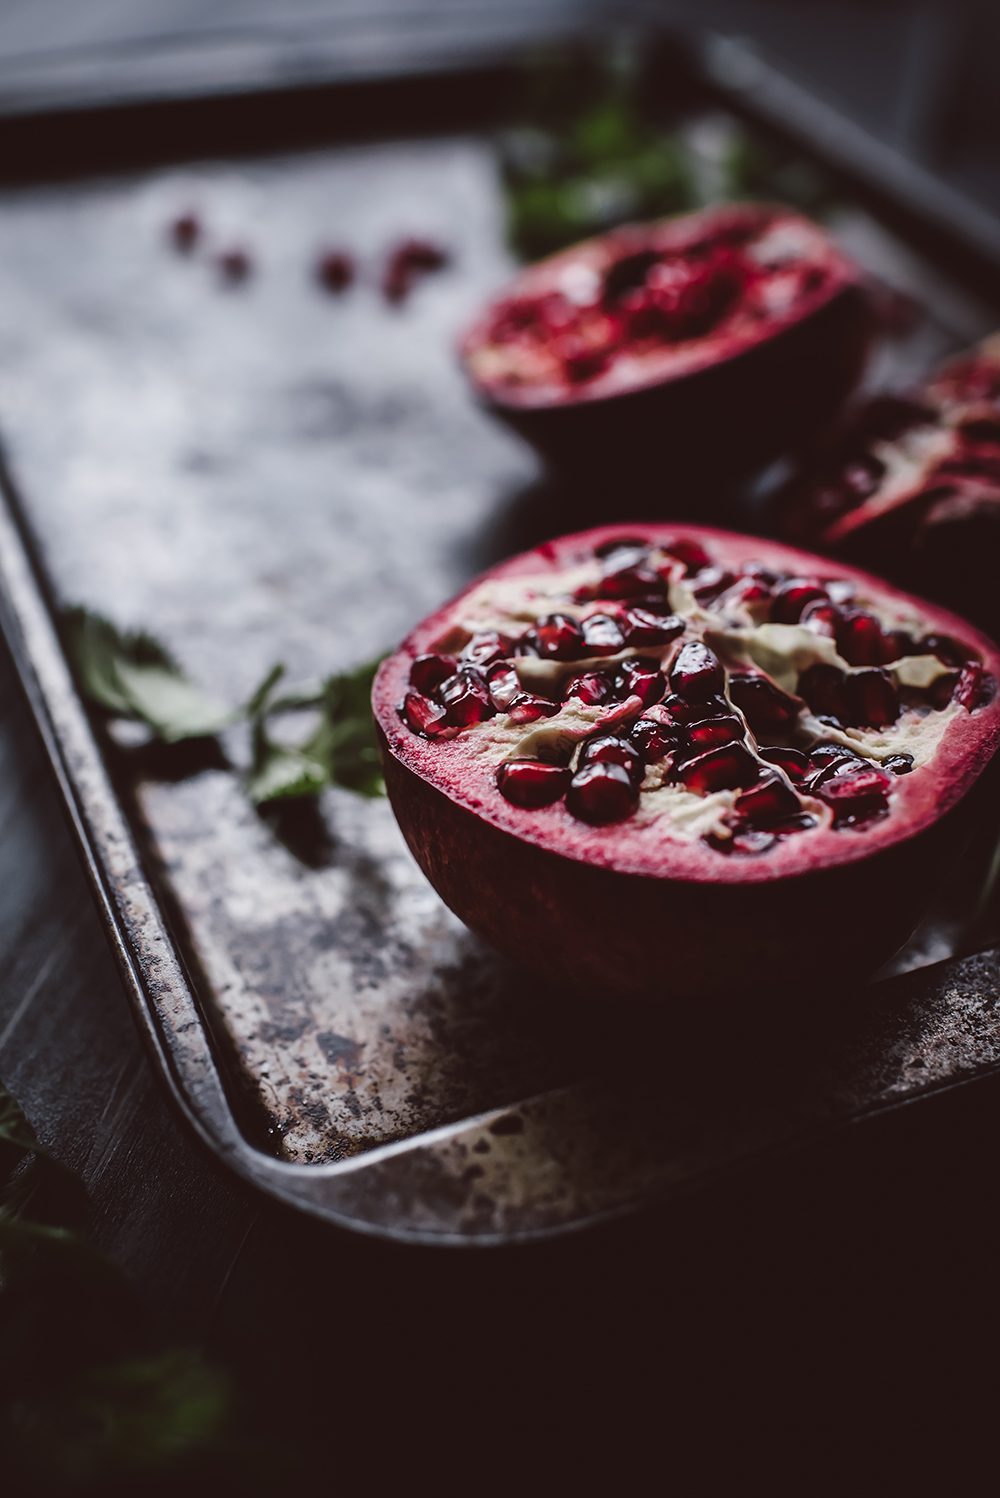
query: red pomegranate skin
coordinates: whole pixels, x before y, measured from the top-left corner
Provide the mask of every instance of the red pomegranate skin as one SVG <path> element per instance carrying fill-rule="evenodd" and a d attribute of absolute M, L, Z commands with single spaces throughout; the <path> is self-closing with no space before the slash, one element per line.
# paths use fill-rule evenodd
<path fill-rule="evenodd" d="M 902 608 L 924 623 L 927 633 L 959 640 L 995 678 L 1000 670 L 998 648 L 962 619 L 902 594 L 869 575 L 771 541 L 701 527 L 636 523 L 566 536 L 500 564 L 419 625 L 379 670 L 372 694 L 388 793 L 407 843 L 428 879 L 451 909 L 482 938 L 541 978 L 666 999 L 803 990 L 872 971 L 910 935 L 974 826 L 984 771 L 1000 741 L 1000 701 L 953 713 L 932 758 L 919 772 L 892 777 L 891 813 L 852 827 L 819 826 L 779 840 L 759 856 L 722 855 L 704 839 L 670 843 L 636 819 L 594 827 L 572 817 L 563 803 L 532 811 L 513 806 L 496 791 L 495 765 L 476 758 L 461 735 L 446 742 L 427 742 L 404 726 L 397 711 L 414 658 L 447 646 L 470 592 L 485 582 L 554 575 L 592 557 L 595 548 L 625 534 L 646 543 L 695 542 L 731 571 L 756 560 L 785 575 L 844 579 L 876 607 Z M 602 730 L 626 730 L 635 702 L 603 709 Z"/>
<path fill-rule="evenodd" d="M 784 537 L 873 568 L 905 586 L 959 609 L 992 634 L 1000 631 L 1000 592 L 995 583 L 1000 560 L 1000 334 L 995 334 L 970 352 L 945 364 L 921 386 L 894 397 L 876 397 L 856 411 L 830 444 L 807 457 L 802 470 L 774 500 L 775 523 Z"/>
<path fill-rule="evenodd" d="M 681 504 L 684 483 L 703 489 L 748 474 L 804 438 L 837 410 L 862 374 L 874 319 L 861 272 L 840 252 L 821 228 L 786 208 L 752 204 L 715 207 L 676 219 L 618 229 L 526 268 L 485 311 L 461 342 L 461 358 L 477 393 L 488 409 L 527 439 L 558 470 L 645 478 Z M 608 292 L 620 267 L 656 254 L 669 264 L 714 265 L 723 291 L 702 319 L 666 321 L 651 328 Z M 543 307 L 545 337 L 534 336 L 539 322 L 520 327 L 532 307 Z M 565 287 L 575 296 L 598 296 L 596 304 L 580 309 L 566 299 Z M 513 367 L 523 352 L 525 369 Z M 664 483 L 665 459 L 672 482 Z"/>

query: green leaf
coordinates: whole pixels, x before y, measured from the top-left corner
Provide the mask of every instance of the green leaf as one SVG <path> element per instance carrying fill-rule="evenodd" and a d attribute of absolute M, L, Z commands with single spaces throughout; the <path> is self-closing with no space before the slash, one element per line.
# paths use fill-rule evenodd
<path fill-rule="evenodd" d="M 64 615 L 64 632 L 68 650 L 81 690 L 91 701 L 109 711 L 145 723 L 157 737 L 169 743 L 189 738 L 215 735 L 234 718 L 188 680 L 164 647 L 144 631 L 122 633 L 107 619 L 78 607 Z"/>
<path fill-rule="evenodd" d="M 255 756 L 255 765 L 246 782 L 246 790 L 251 801 L 258 805 L 272 801 L 319 794 L 328 785 L 330 777 L 324 764 L 301 749 L 275 744 L 266 738 L 259 754 Z"/>
<path fill-rule="evenodd" d="M 284 670 L 276 666 L 251 700 L 258 709 L 254 724 L 253 765 L 247 781 L 247 794 L 257 805 L 276 800 L 315 795 L 333 783 L 370 797 L 385 793 L 371 707 L 372 682 L 380 661 L 372 661 L 349 672 L 329 677 L 325 683 L 285 689 L 279 697 L 271 695 Z M 306 742 L 295 747 L 276 743 L 267 732 L 267 720 L 277 714 L 315 707 L 320 708 L 320 721 Z"/>

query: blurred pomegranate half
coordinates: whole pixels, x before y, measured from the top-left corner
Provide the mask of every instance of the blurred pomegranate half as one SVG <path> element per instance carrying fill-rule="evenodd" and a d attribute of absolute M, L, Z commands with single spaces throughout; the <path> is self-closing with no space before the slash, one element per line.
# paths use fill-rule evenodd
<path fill-rule="evenodd" d="M 567 536 L 499 565 L 418 627 L 380 670 L 373 693 L 390 799 L 412 852 L 446 903 L 482 937 L 542 977 L 666 997 L 787 989 L 871 970 L 898 948 L 917 924 L 979 813 L 973 789 L 1000 739 L 996 646 L 963 621 L 860 573 L 775 543 L 703 528 L 638 524 Z"/>
<path fill-rule="evenodd" d="M 876 397 L 860 409 L 829 450 L 808 457 L 803 470 L 775 500 L 776 523 L 784 536 L 875 568 L 899 583 L 956 608 L 995 635 L 1000 627 L 1000 375 L 1000 334 L 996 334 L 970 353 L 945 365 L 922 387 L 899 396 Z"/>
<path fill-rule="evenodd" d="M 468 374 L 487 407 L 531 442 L 556 469 L 602 478 L 624 478 L 654 488 L 675 511 L 688 503 L 687 489 L 699 494 L 749 474 L 804 437 L 834 413 L 861 377 L 873 318 L 860 274 L 818 226 L 788 209 L 761 205 L 725 205 L 673 220 L 621 228 L 526 268 L 463 339 L 462 354 Z"/>

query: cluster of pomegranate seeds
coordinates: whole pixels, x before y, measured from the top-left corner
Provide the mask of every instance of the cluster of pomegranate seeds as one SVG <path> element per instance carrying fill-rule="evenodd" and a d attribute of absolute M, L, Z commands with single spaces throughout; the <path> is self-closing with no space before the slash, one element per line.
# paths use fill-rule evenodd
<path fill-rule="evenodd" d="M 389 252 L 381 274 L 381 292 L 392 306 L 404 302 L 419 280 L 428 274 L 446 267 L 451 258 L 445 248 L 426 240 L 410 238 L 395 245 Z M 317 284 L 332 295 L 340 295 L 354 283 L 358 275 L 355 258 L 344 248 L 328 248 L 321 251 L 314 262 L 312 273 Z M 168 226 L 168 238 L 179 254 L 190 255 L 206 240 L 205 227 L 200 217 L 191 209 L 175 217 Z M 235 285 L 247 280 L 255 268 L 250 252 L 243 246 L 233 245 L 216 252 L 211 258 L 222 281 Z"/>
<path fill-rule="evenodd" d="M 570 608 L 542 615 L 519 633 L 484 628 L 471 636 L 459 654 L 431 652 L 414 659 L 400 715 L 411 731 L 429 740 L 445 740 L 501 714 L 511 726 L 555 716 L 570 701 L 589 708 L 623 704 L 616 726 L 558 740 L 542 759 L 515 752 L 496 771 L 497 791 L 514 806 L 536 811 L 564 800 L 570 815 L 595 827 L 622 822 L 637 812 L 644 783 L 650 791 L 672 785 L 699 796 L 733 792 L 707 842 L 725 854 L 758 855 L 819 822 L 802 797 L 826 803 L 834 828 L 858 827 L 887 814 L 894 777 L 911 773 L 915 756 L 902 749 L 878 762 L 840 741 L 846 729 L 888 729 L 911 707 L 925 713 L 956 705 L 970 712 L 992 699 L 997 686 L 968 647 L 949 636 L 892 629 L 855 599 L 853 586 L 839 579 L 784 575 L 751 560 L 735 570 L 718 566 L 699 544 L 681 539 L 658 547 L 638 538 L 620 536 L 596 549 L 597 580 L 576 588 Z M 738 609 L 757 623 L 791 625 L 829 641 L 843 665 L 820 660 L 798 673 L 794 694 L 749 664 L 726 664 L 697 631 L 709 606 L 725 621 Z M 691 619 L 670 610 L 670 587 L 682 578 L 697 603 Z M 926 687 L 896 686 L 895 671 L 905 680 L 929 681 Z M 925 658 L 907 677 L 905 657 Z"/>
<path fill-rule="evenodd" d="M 754 252 L 753 236 L 768 233 L 758 224 L 718 226 L 710 235 L 681 247 L 623 248 L 602 273 L 584 261 L 567 266 L 559 283 L 535 293 L 516 294 L 495 308 L 485 340 L 500 357 L 499 381 L 512 383 L 560 381 L 575 387 L 601 376 L 618 356 L 691 342 L 714 333 L 734 313 L 750 321 L 785 316 L 826 282 L 827 271 L 805 260 L 764 264 Z"/>

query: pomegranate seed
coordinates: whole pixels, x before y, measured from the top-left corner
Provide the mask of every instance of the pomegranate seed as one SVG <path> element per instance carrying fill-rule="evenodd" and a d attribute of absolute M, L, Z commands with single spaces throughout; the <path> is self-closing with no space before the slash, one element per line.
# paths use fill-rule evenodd
<path fill-rule="evenodd" d="M 411 239 L 400 244 L 392 251 L 383 276 L 382 290 L 386 300 L 393 304 L 401 304 L 409 294 L 415 282 L 427 273 L 441 269 L 448 264 L 448 253 L 437 246 L 425 241 Z"/>
<path fill-rule="evenodd" d="M 793 790 L 780 775 L 773 773 L 763 775 L 758 782 L 742 793 L 734 804 L 734 812 L 755 824 L 771 821 L 794 815 L 801 810 L 801 803 Z"/>
<path fill-rule="evenodd" d="M 519 693 L 512 700 L 507 710 L 511 723 L 525 723 L 534 721 L 541 717 L 550 717 L 559 711 L 561 704 L 529 693 Z"/>
<path fill-rule="evenodd" d="M 969 664 L 962 668 L 951 696 L 951 702 L 963 707 L 970 712 L 979 706 L 991 700 L 996 690 L 996 682 L 979 664 Z"/>
<path fill-rule="evenodd" d="M 626 642 L 618 620 L 606 614 L 595 614 L 583 621 L 581 626 L 586 655 L 609 655 L 620 651 Z"/>
<path fill-rule="evenodd" d="M 424 695 L 428 695 L 457 670 L 458 662 L 454 656 L 435 653 L 420 655 L 414 660 L 409 673 L 409 681 L 411 686 Z"/>
<path fill-rule="evenodd" d="M 483 669 L 498 661 L 509 659 L 515 644 L 510 638 L 496 631 L 483 631 L 475 634 L 462 651 L 460 659 L 464 663 Z"/>
<path fill-rule="evenodd" d="M 708 717 L 730 716 L 732 712 L 731 704 L 722 696 L 713 696 L 704 700 L 688 701 L 682 697 L 675 694 L 667 697 L 659 707 L 667 712 L 672 720 L 684 724 L 700 721 Z"/>
<path fill-rule="evenodd" d="M 544 658 L 569 661 L 580 657 L 583 652 L 583 634 L 575 620 L 558 613 L 541 617 L 533 629 L 528 631 L 523 640 L 532 646 L 535 653 Z"/>
<path fill-rule="evenodd" d="M 814 750 L 810 755 L 810 761 L 817 767 L 807 782 L 805 788 L 812 792 L 831 779 L 846 774 L 852 774 L 867 767 L 869 762 L 855 754 L 838 746 L 820 746 L 830 752 L 820 759 L 818 751 Z"/>
<path fill-rule="evenodd" d="M 503 762 L 497 769 L 496 782 L 501 795 L 512 804 L 524 809 L 537 809 L 551 805 L 563 797 L 569 786 L 572 776 L 568 769 L 539 761 L 526 759 L 516 759 Z"/>
<path fill-rule="evenodd" d="M 812 713 L 830 716 L 843 723 L 847 714 L 846 675 L 836 666 L 818 663 L 801 674 L 797 683 L 797 692 L 804 698 Z"/>
<path fill-rule="evenodd" d="M 853 666 L 881 666 L 897 658 L 894 638 L 883 631 L 880 621 L 871 612 L 856 610 L 842 620 L 836 635 L 838 653 Z"/>
<path fill-rule="evenodd" d="M 648 764 L 661 759 L 678 746 L 680 738 L 678 729 L 669 723 L 644 715 L 638 719 L 629 732 L 629 739 Z"/>
<path fill-rule="evenodd" d="M 899 717 L 900 707 L 894 684 L 888 672 L 877 668 L 867 668 L 853 672 L 848 676 L 845 687 L 848 712 L 847 722 L 854 726 L 884 727 L 896 721 Z"/>
<path fill-rule="evenodd" d="M 480 673 L 471 667 L 462 667 L 457 673 L 442 683 L 437 692 L 439 702 L 447 709 L 449 723 L 455 726 L 464 727 L 493 717 L 496 711 L 490 699 L 490 694 L 486 682 Z"/>
<path fill-rule="evenodd" d="M 725 671 L 715 654 L 701 642 L 693 641 L 682 646 L 674 662 L 670 675 L 670 684 L 673 691 L 689 701 L 703 701 L 722 693 L 725 687 Z"/>
<path fill-rule="evenodd" d="M 436 738 L 450 732 L 445 708 L 414 691 L 406 693 L 399 710 L 402 718 L 413 732 L 428 738 Z"/>
<path fill-rule="evenodd" d="M 781 768 L 790 779 L 797 782 L 805 779 L 810 772 L 810 763 L 806 755 L 792 748 L 775 746 L 760 748 L 759 753 L 760 758 Z"/>
<path fill-rule="evenodd" d="M 634 606 L 629 608 L 625 614 L 623 623 L 626 643 L 633 646 L 656 645 L 668 643 L 682 634 L 685 628 L 685 621 L 678 615 L 659 615 L 641 607 Z"/>
<path fill-rule="evenodd" d="M 936 655 L 942 665 L 951 665 L 959 670 L 972 658 L 972 653 L 950 635 L 925 635 L 921 640 L 916 641 L 916 654 L 921 655 Z"/>
<path fill-rule="evenodd" d="M 707 552 L 697 542 L 681 539 L 662 543 L 662 549 L 672 557 L 683 562 L 687 570 L 686 575 L 689 577 L 711 565 L 711 560 Z"/>
<path fill-rule="evenodd" d="M 645 773 L 645 761 L 632 743 L 613 736 L 603 735 L 585 742 L 581 748 L 579 763 L 579 769 L 590 763 L 606 763 L 620 765 L 635 783 L 641 783 Z"/>
<path fill-rule="evenodd" d="M 596 596 L 603 599 L 629 599 L 664 592 L 665 585 L 659 575 L 641 562 L 630 562 L 615 566 L 620 556 L 635 554 L 615 553 L 609 559 L 597 590 Z"/>
<path fill-rule="evenodd" d="M 936 710 L 942 710 L 950 705 L 952 696 L 958 685 L 961 673 L 955 669 L 937 678 L 928 689 L 927 695 L 930 705 Z"/>
<path fill-rule="evenodd" d="M 744 740 L 744 724 L 735 716 L 712 718 L 690 724 L 686 729 L 685 736 L 689 752 L 686 757 L 691 757 L 717 745 Z"/>
<path fill-rule="evenodd" d="M 598 559 L 603 561 L 615 553 L 627 551 L 637 553 L 644 559 L 649 555 L 651 548 L 650 543 L 644 539 L 630 536 L 623 536 L 609 539 L 595 547 L 593 555 Z"/>
<path fill-rule="evenodd" d="M 758 778 L 759 766 L 746 746 L 739 743 L 730 743 L 709 750 L 684 764 L 678 773 L 688 789 L 701 794 L 707 794 L 722 789 L 731 789 L 750 786 Z"/>
<path fill-rule="evenodd" d="M 487 680 L 491 701 L 498 712 L 507 712 L 516 697 L 523 694 L 515 669 L 505 662 L 493 667 L 487 673 Z"/>
<path fill-rule="evenodd" d="M 657 662 L 637 657 L 623 662 L 619 668 L 615 678 L 615 691 L 623 701 L 631 696 L 638 696 L 645 708 L 659 701 L 666 691 L 666 679 L 660 670 Z"/>
<path fill-rule="evenodd" d="M 699 603 L 706 604 L 730 587 L 736 580 L 734 574 L 725 568 L 716 566 L 704 569 L 693 577 L 690 584 L 693 594 Z"/>
<path fill-rule="evenodd" d="M 913 770 L 914 760 L 912 755 L 906 752 L 901 752 L 887 757 L 882 763 L 882 767 L 896 775 L 908 774 Z"/>
<path fill-rule="evenodd" d="M 837 606 L 828 601 L 820 599 L 812 601 L 806 604 L 800 617 L 799 623 L 812 632 L 823 637 L 834 639 L 843 620 L 842 612 Z"/>
<path fill-rule="evenodd" d="M 601 705 L 607 701 L 612 691 L 612 684 L 608 677 L 599 673 L 587 673 L 573 680 L 566 691 L 566 699 L 576 696 L 584 705 Z"/>
<path fill-rule="evenodd" d="M 315 269 L 316 278 L 325 289 L 334 294 L 339 294 L 350 286 L 355 276 L 355 265 L 352 257 L 344 251 L 330 250 L 319 255 Z"/>
<path fill-rule="evenodd" d="M 592 825 L 603 825 L 623 820 L 633 814 L 638 804 L 639 793 L 632 779 L 621 765 L 597 761 L 587 765 L 573 777 L 566 798 L 567 809 L 577 818 Z"/>
<path fill-rule="evenodd" d="M 830 601 L 825 586 L 815 579 L 807 579 L 799 577 L 784 580 L 774 589 L 770 619 L 773 623 L 794 624 L 798 622 L 806 604 L 815 600 Z"/>
<path fill-rule="evenodd" d="M 195 247 L 201 237 L 202 231 L 200 220 L 194 212 L 189 211 L 176 218 L 171 225 L 170 232 L 174 245 L 178 251 L 184 254 L 190 253 Z"/>
<path fill-rule="evenodd" d="M 731 675 L 729 689 L 731 699 L 744 714 L 755 735 L 770 734 L 784 735 L 789 732 L 803 706 L 802 700 L 786 693 L 767 677 L 751 673 Z"/>
<path fill-rule="evenodd" d="M 856 773 L 834 776 L 816 789 L 816 793 L 833 808 L 835 825 L 854 824 L 887 810 L 887 793 L 891 787 L 891 777 L 874 768 L 867 768 Z"/>
<path fill-rule="evenodd" d="M 239 247 L 235 247 L 219 254 L 216 258 L 216 263 L 220 273 L 224 279 L 234 285 L 242 282 L 248 278 L 252 271 L 252 261 L 247 251 Z"/>

